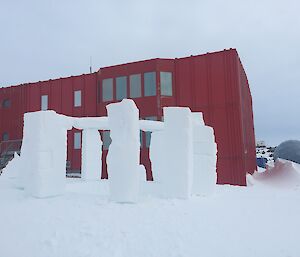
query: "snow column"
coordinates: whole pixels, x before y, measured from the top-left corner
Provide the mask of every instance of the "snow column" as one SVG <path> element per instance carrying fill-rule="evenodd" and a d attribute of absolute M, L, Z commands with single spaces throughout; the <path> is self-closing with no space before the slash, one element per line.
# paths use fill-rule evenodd
<path fill-rule="evenodd" d="M 203 120 L 202 113 L 193 113 L 193 155 L 194 161 L 193 190 L 193 194 L 200 195 L 208 195 L 213 193 L 215 188 L 216 182 L 216 173 L 217 147 L 215 141 L 213 128 L 205 125 Z"/>
<path fill-rule="evenodd" d="M 125 99 L 121 102 L 107 105 L 108 119 L 110 130 L 110 135 L 112 142 L 109 148 L 107 159 L 108 178 L 110 193 L 110 200 L 118 202 L 134 202 L 138 200 L 140 176 L 139 172 L 140 156 L 139 112 L 133 100 Z"/>
<path fill-rule="evenodd" d="M 24 168 L 21 175 L 21 182 L 27 194 L 36 197 L 50 197 L 64 193 L 65 187 L 67 144 L 67 130 L 72 128 L 72 119 L 65 116 L 56 114 L 54 111 L 41 111 L 37 112 L 27 113 L 24 116 L 24 123 L 23 142 L 21 152 L 21 162 Z"/>
<path fill-rule="evenodd" d="M 150 159 L 152 164 L 152 168 L 154 180 L 157 183 L 159 196 L 166 198 L 189 198 L 192 192 L 193 160 L 192 129 L 192 120 L 190 108 L 176 107 L 164 107 L 164 130 L 159 132 L 152 132 L 150 148 Z"/>
<path fill-rule="evenodd" d="M 102 164 L 101 160 L 102 152 L 102 143 L 98 129 L 88 129 L 88 128 L 83 130 L 82 135 L 82 164 L 81 175 L 82 179 L 87 180 L 95 180 L 100 179 L 101 175 Z"/>

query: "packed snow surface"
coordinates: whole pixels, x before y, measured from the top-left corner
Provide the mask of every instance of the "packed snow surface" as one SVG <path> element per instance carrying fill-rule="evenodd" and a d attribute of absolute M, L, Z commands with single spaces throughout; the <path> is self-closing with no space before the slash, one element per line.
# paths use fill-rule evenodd
<path fill-rule="evenodd" d="M 0 257 L 93 257 L 97 256 L 106 257 L 122 256 L 135 257 L 180 257 L 197 257 L 201 256 L 226 257 L 280 257 L 285 256 L 296 257 L 300 255 L 299 231 L 300 225 L 300 188 L 296 186 L 285 188 L 270 187 L 263 184 L 254 182 L 253 186 L 244 187 L 221 185 L 217 186 L 215 195 L 207 197 L 200 197 L 194 196 L 188 200 L 166 200 L 147 197 L 147 190 L 151 189 L 153 183 L 145 182 L 142 187 L 143 196 L 137 204 L 121 204 L 109 202 L 107 181 L 85 182 L 79 179 L 67 180 L 66 194 L 62 196 L 42 199 L 34 198 L 28 198 L 23 191 L 14 187 L 14 179 L 4 175 L 0 177 L 0 201 L 1 205 L 0 234 Z"/>

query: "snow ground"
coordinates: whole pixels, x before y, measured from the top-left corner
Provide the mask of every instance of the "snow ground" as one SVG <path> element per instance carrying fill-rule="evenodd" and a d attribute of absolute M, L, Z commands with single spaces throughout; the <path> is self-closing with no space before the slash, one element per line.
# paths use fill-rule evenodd
<path fill-rule="evenodd" d="M 23 191 L 13 188 L 14 180 L 0 176 L 0 229 L 0 257 L 7 257 L 94 257 L 98 256 L 111 257 L 117 256 L 140 257 L 181 257 L 185 256 L 226 257 L 269 257 L 296 257 L 300 256 L 299 232 L 300 228 L 300 188 L 296 186 L 288 189 L 270 187 L 259 183 L 249 187 L 223 186 L 217 186 L 216 195 L 208 197 L 193 197 L 189 200 L 165 200 L 145 197 L 137 204 L 122 204 L 110 203 L 107 199 L 107 181 L 84 183 L 79 179 L 68 179 L 67 193 L 60 197 L 41 199 L 26 197 Z"/>

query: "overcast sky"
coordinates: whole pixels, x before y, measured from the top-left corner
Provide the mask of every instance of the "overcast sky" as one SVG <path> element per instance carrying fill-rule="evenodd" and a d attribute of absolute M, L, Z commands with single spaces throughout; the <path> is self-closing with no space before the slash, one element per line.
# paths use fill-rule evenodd
<path fill-rule="evenodd" d="M 44 0 L 0 0 L 0 86 L 5 86 L 85 73 L 89 71 L 90 56 L 92 56 L 93 70 L 110 65 L 158 57 L 163 58 L 173 58 L 200 54 L 230 48 L 237 48 L 247 74 L 253 98 L 256 138 L 264 140 L 271 145 L 275 145 L 286 139 L 300 139 L 300 109 L 298 104 L 300 100 L 300 4 L 299 0 L 247 1 L 238 0 L 234 1 L 184 0 L 112 1 L 90 0 L 85 1 L 67 0 L 56 1 Z"/>

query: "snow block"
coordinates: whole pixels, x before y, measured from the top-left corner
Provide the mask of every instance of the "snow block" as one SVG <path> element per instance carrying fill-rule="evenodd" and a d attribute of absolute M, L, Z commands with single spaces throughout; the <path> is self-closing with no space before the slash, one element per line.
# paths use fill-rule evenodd
<path fill-rule="evenodd" d="M 136 202 L 139 194 L 140 172 L 141 169 L 140 164 L 140 141 L 139 118 L 139 112 L 133 100 L 125 99 L 118 103 L 116 103 L 107 105 L 108 120 L 110 129 L 110 136 L 112 141 L 108 152 L 107 159 L 108 178 L 110 193 L 110 200 L 117 202 Z"/>
<path fill-rule="evenodd" d="M 41 198 L 59 195 L 64 193 L 65 184 L 67 145 L 67 130 L 72 128 L 72 119 L 63 115 L 56 114 L 54 111 L 41 111 L 37 112 L 27 113 L 24 116 L 24 122 L 23 141 L 21 149 L 21 157 L 23 169 L 19 177 L 19 186 L 24 188 L 26 193 L 32 196 Z"/>
<path fill-rule="evenodd" d="M 101 178 L 102 162 L 102 142 L 98 129 L 84 129 L 82 133 L 82 159 L 81 178 L 84 180 L 96 180 Z"/>
<path fill-rule="evenodd" d="M 211 127 L 205 126 L 202 119 L 197 115 L 193 115 L 193 165 L 193 194 L 200 195 L 209 195 L 214 192 L 217 179 L 216 167 L 217 155 L 217 146 L 215 142 L 213 130 Z"/>
<path fill-rule="evenodd" d="M 154 180 L 158 185 L 158 195 L 164 198 L 189 198 L 192 190 L 193 162 L 192 127 L 192 116 L 189 108 L 179 107 L 164 107 L 164 130 L 159 132 L 152 132 L 152 137 L 150 147 L 150 159 L 152 163 L 152 169 Z"/>

